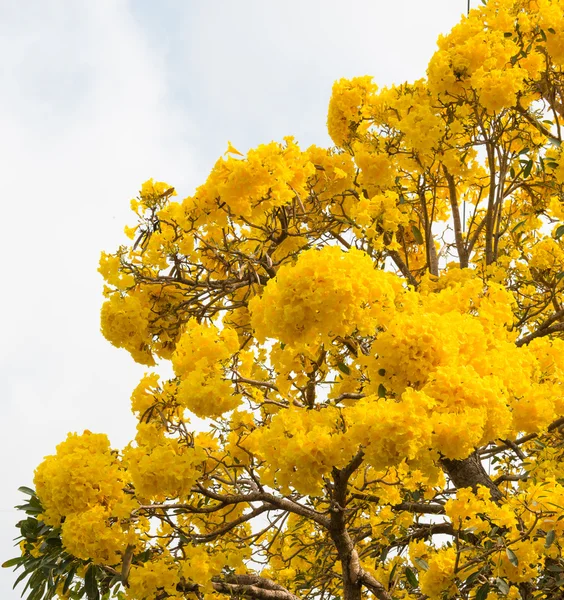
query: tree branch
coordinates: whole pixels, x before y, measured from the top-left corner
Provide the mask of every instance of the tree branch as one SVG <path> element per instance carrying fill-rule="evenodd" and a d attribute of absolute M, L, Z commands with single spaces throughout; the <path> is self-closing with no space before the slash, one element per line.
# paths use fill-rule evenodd
<path fill-rule="evenodd" d="M 480 485 L 487 487 L 490 491 L 492 499 L 497 502 L 503 497 L 502 493 L 494 483 L 485 470 L 477 453 L 475 452 L 465 459 L 459 460 L 441 458 L 440 462 L 444 470 L 449 477 L 453 484 L 457 489 L 469 487 L 476 491 L 477 486 Z"/>
<path fill-rule="evenodd" d="M 255 575 L 245 574 L 240 575 L 231 575 L 223 579 L 216 579 L 212 580 L 212 585 L 215 591 L 222 594 L 252 598 L 259 600 L 301 600 L 282 586 L 269 579 Z M 198 593 L 200 588 L 199 584 L 186 583 L 178 585 L 179 591 L 184 592 Z"/>
<path fill-rule="evenodd" d="M 548 318 L 533 332 L 519 339 L 515 342 L 518 347 L 520 347 L 527 344 L 534 339 L 558 332 L 564 331 L 564 322 L 555 323 L 560 319 L 564 319 L 564 309 L 556 312 Z"/>
<path fill-rule="evenodd" d="M 205 488 L 198 484 L 194 491 L 200 494 L 226 504 L 230 504 L 260 502 L 264 502 L 277 508 L 303 516 L 314 521 L 323 527 L 328 528 L 330 523 L 329 518 L 316 511 L 288 498 L 281 498 L 265 492 L 254 492 L 247 494 L 242 494 L 222 495 Z"/>
<path fill-rule="evenodd" d="M 456 186 L 453 176 L 449 172 L 446 166 L 443 164 L 444 173 L 448 184 L 450 205 L 453 218 L 455 240 L 461 268 L 467 268 L 469 260 L 468 251 L 463 238 L 462 231 L 462 226 L 459 209 Z"/>

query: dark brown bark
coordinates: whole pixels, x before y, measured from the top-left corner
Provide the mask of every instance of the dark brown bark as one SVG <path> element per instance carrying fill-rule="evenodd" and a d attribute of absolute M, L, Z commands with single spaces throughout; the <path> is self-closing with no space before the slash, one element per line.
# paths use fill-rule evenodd
<path fill-rule="evenodd" d="M 479 485 L 487 487 L 490 491 L 492 499 L 497 502 L 502 499 L 502 494 L 485 470 L 476 452 L 462 460 L 456 460 L 444 458 L 441 459 L 441 465 L 453 484 L 457 489 L 461 488 L 470 487 L 475 491 Z"/>
<path fill-rule="evenodd" d="M 529 343 L 534 339 L 539 337 L 543 337 L 552 333 L 556 333 L 564 330 L 564 310 L 558 310 L 549 317 L 534 331 L 522 337 L 516 341 L 516 345 L 520 347 Z"/>
<path fill-rule="evenodd" d="M 495 176 L 495 160 L 493 148 L 491 142 L 487 142 L 486 147 L 488 162 L 490 177 L 490 186 L 488 198 L 487 212 L 485 219 L 485 250 L 486 266 L 491 264 L 495 261 L 493 247 L 494 225 L 494 217 L 496 193 L 497 190 Z"/>
<path fill-rule="evenodd" d="M 393 261 L 396 265 L 402 274 L 407 280 L 409 284 L 417 289 L 418 283 L 414 276 L 408 268 L 398 252 L 394 250 L 388 250 L 388 254 Z"/>
<path fill-rule="evenodd" d="M 233 598 L 250 598 L 258 600 L 301 600 L 282 586 L 269 579 L 255 575 L 247 574 L 238 575 L 234 574 L 223 578 L 218 577 L 213 579 L 212 586 L 216 592 L 227 595 Z M 178 591 L 194 593 L 199 598 L 203 598 L 201 587 L 197 584 L 185 582 L 178 585 Z M 164 600 L 165 594 L 157 598 Z"/>
<path fill-rule="evenodd" d="M 348 480 L 350 476 L 362 462 L 363 456 L 360 452 L 343 470 L 333 469 L 334 487 L 329 532 L 334 543 L 341 563 L 343 580 L 343 600 L 361 600 L 361 594 L 362 584 L 359 578 L 360 566 L 358 554 L 354 548 L 354 544 L 346 528 L 344 511 L 347 499 Z"/>
<path fill-rule="evenodd" d="M 449 191 L 449 197 L 454 227 L 455 241 L 459 258 L 460 268 L 467 268 L 469 264 L 469 255 L 463 235 L 463 224 L 460 217 L 459 207 L 456 186 L 454 178 L 449 172 L 447 168 L 443 165 L 445 176 L 447 180 Z"/>
<path fill-rule="evenodd" d="M 359 556 L 346 526 L 345 515 L 345 509 L 347 501 L 348 482 L 350 477 L 363 461 L 364 455 L 360 450 L 347 466 L 342 469 L 333 469 L 333 476 L 334 484 L 332 498 L 332 505 L 329 529 L 329 533 L 335 545 L 342 569 L 343 579 L 343 600 L 362 600 L 362 586 L 366 587 L 380 600 L 391 600 L 391 596 L 383 585 L 367 573 L 361 568 Z"/>

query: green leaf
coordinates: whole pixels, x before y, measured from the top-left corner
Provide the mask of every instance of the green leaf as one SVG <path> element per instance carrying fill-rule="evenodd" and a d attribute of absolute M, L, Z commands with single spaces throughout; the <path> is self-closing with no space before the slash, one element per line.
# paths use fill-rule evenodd
<path fill-rule="evenodd" d="M 423 237 L 419 229 L 414 225 L 412 225 L 411 230 L 415 240 L 418 245 L 423 245 L 424 241 Z"/>
<path fill-rule="evenodd" d="M 476 582 L 481 576 L 481 571 L 476 571 L 472 573 L 465 579 L 466 580 L 464 582 L 465 586 L 469 586 Z"/>
<path fill-rule="evenodd" d="M 28 600 L 40 600 L 43 596 L 44 590 L 45 592 L 46 582 L 42 581 L 39 586 L 32 590 L 27 599 Z"/>
<path fill-rule="evenodd" d="M 476 593 L 475 600 L 484 600 L 486 599 L 490 589 L 490 587 L 489 583 L 485 583 L 478 589 Z"/>
<path fill-rule="evenodd" d="M 555 239 L 557 240 L 564 235 L 564 225 L 560 225 L 556 230 L 555 235 Z"/>
<path fill-rule="evenodd" d="M 2 564 L 2 568 L 7 568 L 18 565 L 25 561 L 25 557 L 21 556 L 20 557 L 16 557 L 8 560 L 3 563 Z"/>
<path fill-rule="evenodd" d="M 35 496 L 35 492 L 34 490 L 30 488 L 25 486 L 22 486 L 18 488 L 18 491 L 31 496 Z"/>
<path fill-rule="evenodd" d="M 26 570 L 20 574 L 13 585 L 13 588 L 11 589 L 15 589 L 18 584 L 27 576 L 29 575 L 29 571 Z"/>
<path fill-rule="evenodd" d="M 554 28 L 548 28 L 547 30 L 552 34 L 556 34 L 556 32 Z"/>
<path fill-rule="evenodd" d="M 85 587 L 81 587 L 80 590 L 73 595 L 72 596 L 73 600 L 75 599 L 77 600 L 81 600 L 84 596 L 86 592 L 86 588 Z"/>
<path fill-rule="evenodd" d="M 530 174 L 533 166 L 533 162 L 530 158 L 530 160 L 528 160 L 523 172 L 523 177 L 525 178 L 529 177 Z"/>
<path fill-rule="evenodd" d="M 417 576 L 413 570 L 409 567 L 405 567 L 405 572 L 406 578 L 409 584 L 414 588 L 418 587 L 418 580 Z"/>
<path fill-rule="evenodd" d="M 496 577 L 496 585 L 498 589 L 502 594 L 507 595 L 509 592 L 510 588 L 508 583 L 504 580 L 498 577 L 497 579 Z"/>
<path fill-rule="evenodd" d="M 517 555 L 509 548 L 506 548 L 506 553 L 509 560 L 512 565 L 516 567 L 518 566 L 519 562 Z"/>
<path fill-rule="evenodd" d="M 188 545 L 189 545 L 191 541 L 190 538 L 183 533 L 179 531 L 178 534 L 179 535 L 179 539 L 183 544 Z"/>
<path fill-rule="evenodd" d="M 511 232 L 513 233 L 517 231 L 517 230 L 525 225 L 526 221 L 527 220 L 522 220 L 524 221 L 521 221 L 516 225 L 512 228 Z"/>
<path fill-rule="evenodd" d="M 546 535 L 545 544 L 545 548 L 547 548 L 547 549 L 551 546 L 555 539 L 555 532 L 554 530 L 550 530 Z"/>
<path fill-rule="evenodd" d="M 35 506 L 30 503 L 28 503 L 24 505 L 18 505 L 14 508 L 24 511 L 28 514 L 33 515 L 37 515 L 44 511 L 41 507 L 39 507 Z"/>
<path fill-rule="evenodd" d="M 512 37 L 513 33 L 511 32 L 504 32 L 504 37 Z"/>
<path fill-rule="evenodd" d="M 26 586 L 24 589 L 24 593 L 28 586 L 33 590 L 37 588 L 44 581 L 45 577 L 42 571 L 38 570 L 35 570 L 28 581 Z"/>
<path fill-rule="evenodd" d="M 100 600 L 100 596 L 97 584 L 96 577 L 96 568 L 91 564 L 85 574 L 84 587 L 88 600 Z"/>
<path fill-rule="evenodd" d="M 340 371 L 347 375 L 350 375 L 350 368 L 343 362 L 339 362 L 337 365 Z"/>
<path fill-rule="evenodd" d="M 420 558 L 415 558 L 414 561 L 415 564 L 419 567 L 425 571 L 426 571 L 429 569 L 429 565 L 428 564 L 424 559 Z"/>
<path fill-rule="evenodd" d="M 547 571 L 554 572 L 564 572 L 564 567 L 563 567 L 559 565 L 547 565 L 546 568 Z"/>
<path fill-rule="evenodd" d="M 63 594 L 67 593 L 73 580 L 77 568 L 76 564 L 74 567 L 72 567 L 67 576 L 63 585 Z"/>
<path fill-rule="evenodd" d="M 386 397 L 386 393 L 387 391 L 384 385 L 383 384 L 379 384 L 378 390 L 378 394 L 379 398 L 384 398 Z"/>

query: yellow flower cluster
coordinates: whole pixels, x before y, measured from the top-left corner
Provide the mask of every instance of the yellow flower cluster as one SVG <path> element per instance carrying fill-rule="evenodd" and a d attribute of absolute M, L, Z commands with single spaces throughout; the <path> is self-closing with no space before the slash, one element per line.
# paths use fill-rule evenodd
<path fill-rule="evenodd" d="M 212 577 L 219 575 L 226 566 L 235 569 L 241 569 L 243 566 L 242 556 L 248 555 L 248 551 L 226 543 L 227 551 L 209 546 L 190 546 L 185 549 L 183 560 L 179 561 L 180 573 L 183 578 L 199 585 L 206 598 L 215 598 L 212 582 Z"/>
<path fill-rule="evenodd" d="M 473 84 L 480 98 L 481 102 L 490 113 L 498 112 L 504 108 L 515 105 L 518 93 L 523 89 L 523 82 L 526 76 L 526 70 L 519 68 L 509 70 L 493 69 L 487 72 L 481 70 L 476 73 L 473 78 Z"/>
<path fill-rule="evenodd" d="M 509 558 L 506 551 L 501 551 L 494 557 L 495 561 L 495 571 L 498 576 L 506 577 L 510 582 L 519 583 L 529 581 L 534 578 L 538 577 L 543 568 L 545 559 L 544 555 L 544 539 L 539 539 L 532 542 L 531 540 L 519 541 L 511 545 L 511 550 L 516 559 L 512 562 Z"/>
<path fill-rule="evenodd" d="M 257 429 L 248 436 L 242 444 L 245 448 L 264 461 L 262 480 L 269 485 L 278 487 L 288 494 L 291 486 L 303 494 L 318 495 L 321 491 L 323 483 L 322 476 L 330 472 L 333 466 L 341 469 L 357 450 L 345 436 L 340 425 L 340 413 L 336 408 L 328 407 L 320 410 L 283 409 L 274 416 L 268 426 Z"/>
<path fill-rule="evenodd" d="M 517 431 L 529 433 L 537 433 L 543 430 L 553 421 L 557 418 L 558 414 L 556 411 L 557 404 L 561 408 L 563 404 L 561 386 L 555 386 L 545 383 L 539 385 L 531 383 L 523 396 L 519 397 L 512 403 L 513 429 Z"/>
<path fill-rule="evenodd" d="M 104 434 L 94 434 L 86 430 L 83 435 L 69 434 L 66 440 L 57 446 L 57 455 L 48 456 L 36 469 L 34 480 L 36 490 L 44 508 L 43 519 L 48 524 L 58 526 L 63 518 L 69 515 L 83 512 L 97 505 L 103 505 L 110 510 L 124 499 L 123 487 L 124 483 L 123 474 L 116 456 L 111 452 L 108 437 Z"/>
<path fill-rule="evenodd" d="M 475 494 L 470 488 L 457 489 L 456 498 L 449 500 L 445 505 L 445 511 L 456 529 L 471 529 L 473 533 L 478 534 L 492 530 L 490 521 L 501 528 L 514 528 L 518 521 L 515 512 L 511 506 L 506 503 L 498 504 L 492 501 L 489 489 L 479 485 Z"/>
<path fill-rule="evenodd" d="M 519 49 L 513 38 L 504 36 L 504 31 L 499 29 L 487 29 L 483 21 L 486 11 L 474 12 L 467 18 L 454 27 L 448 36 L 440 36 L 439 41 L 439 50 L 431 59 L 427 72 L 431 89 L 438 94 L 460 95 L 465 93 L 467 87 L 493 89 L 493 79 L 497 79 L 497 83 L 504 84 L 503 76 L 511 77 L 512 69 L 506 68 L 510 63 L 511 57 L 519 53 Z M 513 7 L 514 2 L 504 2 L 506 11 Z M 507 93 L 506 86 L 502 85 L 499 98 Z M 486 102 L 494 99 L 486 94 Z M 490 4 L 499 5 L 499 1 Z"/>
<path fill-rule="evenodd" d="M 335 202 L 343 192 L 350 188 L 353 179 L 356 173 L 356 168 L 351 156 L 347 153 L 340 153 L 336 150 L 326 149 L 315 146 L 312 146 L 307 149 L 307 154 L 311 162 L 315 167 L 315 176 L 310 178 L 309 184 L 312 191 L 322 203 L 323 205 Z M 307 198 L 302 198 L 302 201 L 307 203 Z"/>
<path fill-rule="evenodd" d="M 564 29 L 564 6 L 561 0 L 531 0 L 532 13 L 537 15 L 539 26 L 545 31 L 546 39 L 545 44 L 549 55 L 554 63 L 560 67 L 564 66 L 564 41 L 559 33 Z"/>
<path fill-rule="evenodd" d="M 537 524 L 540 531 L 545 532 L 552 530 L 560 537 L 564 532 L 564 486 L 560 477 L 561 460 L 556 454 L 556 460 L 548 461 L 544 468 L 538 469 L 531 469 L 533 476 L 532 480 L 522 485 L 522 493 L 516 497 L 516 501 L 522 506 L 527 506 L 528 510 L 523 517 L 528 528 L 534 529 Z M 559 552 L 564 554 L 564 549 L 560 548 Z M 536 479 L 542 475 L 542 479 Z"/>
<path fill-rule="evenodd" d="M 101 311 L 101 329 L 105 338 L 118 348 L 123 348 L 130 352 L 132 356 L 137 362 L 148 365 L 155 365 L 154 360 L 148 346 L 151 340 L 148 328 L 148 321 L 150 310 L 137 295 L 130 293 L 124 296 L 114 293 L 103 305 Z"/>
<path fill-rule="evenodd" d="M 407 151 L 414 152 L 426 164 L 431 164 L 435 159 L 435 155 L 440 147 L 440 140 L 445 136 L 445 126 L 444 121 L 436 108 L 436 100 L 429 92 L 427 83 L 422 79 L 412 84 L 405 84 L 397 88 L 391 88 L 383 93 L 380 101 L 387 109 L 385 114 L 386 124 L 393 127 L 401 136 L 402 145 Z M 417 171 L 416 161 L 409 165 Z"/>
<path fill-rule="evenodd" d="M 44 509 L 41 518 L 49 525 L 58 526 L 62 523 L 62 540 L 65 547 L 72 555 L 101 564 L 116 564 L 128 544 L 135 544 L 137 538 L 135 530 L 130 528 L 128 522 L 120 519 L 127 519 L 138 504 L 136 500 L 124 492 L 124 472 L 114 453 L 110 449 L 109 442 L 106 435 L 85 431 L 83 435 L 69 434 L 67 440 L 57 446 L 57 455 L 47 457 L 36 470 L 34 482 Z"/>
<path fill-rule="evenodd" d="M 297 194 L 302 197 L 307 197 L 306 182 L 315 172 L 315 168 L 309 159 L 307 153 L 303 153 L 291 137 L 287 137 L 284 144 L 270 143 L 249 151 L 246 157 L 242 159 L 231 155 L 218 160 L 205 184 L 197 189 L 195 196 L 184 201 L 184 207 L 187 213 L 221 224 L 226 222 L 226 212 L 218 210 L 219 205 L 227 205 L 231 214 L 237 217 L 244 217 L 254 222 L 261 221 L 269 209 L 290 203 Z M 204 218 L 205 213 L 213 216 Z"/>
<path fill-rule="evenodd" d="M 531 257 L 529 261 L 529 266 L 544 272 L 545 276 L 557 274 L 564 272 L 564 250 L 563 245 L 552 238 L 544 238 L 531 248 Z"/>
<path fill-rule="evenodd" d="M 121 262 L 119 253 L 115 255 L 109 254 L 102 252 L 98 271 L 104 278 L 108 285 L 112 286 L 119 290 L 126 290 L 134 286 L 135 280 L 132 274 L 123 272 L 121 268 Z"/>
<path fill-rule="evenodd" d="M 114 565 L 121 561 L 121 555 L 129 543 L 135 544 L 137 537 L 134 530 L 126 531 L 117 520 L 109 520 L 112 515 L 110 510 L 101 505 L 96 505 L 85 511 L 68 515 L 62 526 L 62 542 L 69 553 L 84 560 L 92 559 L 96 563 Z"/>
<path fill-rule="evenodd" d="M 159 379 L 159 375 L 155 373 L 150 373 L 143 376 L 139 383 L 135 388 L 131 396 L 131 406 L 132 412 L 137 414 L 141 419 L 146 413 L 156 402 L 156 397 L 160 396 Z"/>
<path fill-rule="evenodd" d="M 237 334 L 234 329 L 226 328 L 220 331 L 213 325 L 199 324 L 193 319 L 188 322 L 172 356 L 172 363 L 174 370 L 180 381 L 177 396 L 178 402 L 200 417 L 216 417 L 237 407 L 240 402 L 240 396 L 234 393 L 232 385 L 226 378 L 227 363 L 239 349 Z"/>
<path fill-rule="evenodd" d="M 355 155 L 355 162 L 361 171 L 359 179 L 359 182 L 365 186 L 376 186 L 384 189 L 392 184 L 395 174 L 394 169 L 394 165 L 390 157 L 385 153 L 381 153 L 376 151 L 365 144 L 359 142 L 354 145 Z M 392 193 L 388 189 L 387 193 Z M 397 200 L 397 194 L 395 199 Z"/>
<path fill-rule="evenodd" d="M 391 466 L 398 466 L 404 459 L 413 460 L 422 451 L 431 447 L 432 428 L 428 413 L 433 401 L 423 393 L 409 388 L 403 393 L 400 402 L 371 396 L 363 399 L 354 405 L 343 410 L 348 426 L 347 440 L 356 446 L 360 445 L 364 447 L 367 461 L 374 469 L 384 469 Z"/>
<path fill-rule="evenodd" d="M 546 381 L 535 384 L 531 378 L 538 362 L 529 349 L 515 347 L 511 334 L 506 327 L 512 317 L 512 300 L 510 295 L 499 286 L 491 283 L 486 291 L 479 280 L 472 278 L 458 283 L 454 278 L 447 285 L 428 295 L 420 295 L 414 304 L 410 292 L 402 297 L 403 310 L 398 311 L 372 344 L 374 358 L 364 359 L 371 382 L 369 388 L 375 392 L 381 384 L 389 392 L 400 395 L 409 387 L 423 391 L 429 399 L 427 403 L 433 425 L 433 446 L 448 458 L 461 459 L 469 455 L 475 447 L 506 435 L 511 431 L 537 431 L 555 419 L 555 405 L 559 396 Z M 522 378 L 528 372 L 529 378 Z"/>
<path fill-rule="evenodd" d="M 430 375 L 439 367 L 454 359 L 464 345 L 474 347 L 483 335 L 481 327 L 471 316 L 453 312 L 447 315 L 417 310 L 413 312 L 404 311 L 396 313 L 388 324 L 384 332 L 380 333 L 372 346 L 372 350 L 377 359 L 372 365 L 369 361 L 369 371 L 375 380 L 383 383 L 388 390 L 400 394 L 409 386 L 419 389 L 426 383 Z"/>
<path fill-rule="evenodd" d="M 353 78 L 352 80 L 342 79 L 334 83 L 329 107 L 327 124 L 329 134 L 336 145 L 343 147 L 350 143 L 359 126 L 370 114 L 370 96 L 376 92 L 377 87 L 369 76 Z"/>
<path fill-rule="evenodd" d="M 302 253 L 295 264 L 281 267 L 275 279 L 268 282 L 261 297 L 254 297 L 250 302 L 251 320 L 257 339 L 262 342 L 267 338 L 276 338 L 285 344 L 296 345 L 306 344 L 314 345 L 320 342 L 328 341 L 337 336 L 346 336 L 356 331 L 363 335 L 370 335 L 389 321 L 396 295 L 401 289 L 400 279 L 389 273 L 374 269 L 373 263 L 367 255 L 355 249 L 344 252 L 337 247 L 326 246 L 321 249 L 311 249 Z"/>
<path fill-rule="evenodd" d="M 177 586 L 180 582 L 180 575 L 178 566 L 172 558 L 166 554 L 160 554 L 151 560 L 140 565 L 134 565 L 131 569 L 128 580 L 127 600 L 152 600 L 157 597 L 159 592 L 165 592 L 167 598 L 180 599 L 184 595 L 176 595 L 176 591 Z"/>
<path fill-rule="evenodd" d="M 130 204 L 132 210 L 140 216 L 144 215 L 146 211 L 164 206 L 167 199 L 172 196 L 176 196 L 177 194 L 173 187 L 164 181 L 155 181 L 151 178 L 142 184 L 138 198 L 131 200 Z"/>
<path fill-rule="evenodd" d="M 433 600 L 438 600 L 445 597 L 445 593 L 449 593 L 450 598 L 456 589 L 454 582 L 457 553 L 455 547 L 446 547 L 433 552 L 428 560 L 429 568 L 420 573 L 420 580 L 419 578 L 421 592 Z"/>
<path fill-rule="evenodd" d="M 506 435 L 511 427 L 511 413 L 506 389 L 500 380 L 493 376 L 480 376 L 474 368 L 468 365 L 459 366 L 449 365 L 437 369 L 423 388 L 424 392 L 433 398 L 433 445 L 445 456 L 452 459 L 462 459 L 470 455 L 474 448 Z"/>
<path fill-rule="evenodd" d="M 201 466 L 206 457 L 205 452 L 199 447 L 189 447 L 178 439 L 164 436 L 162 430 L 154 424 L 138 424 L 137 447 L 129 446 L 124 453 L 124 459 L 127 464 L 129 473 L 137 494 L 141 498 L 161 501 L 167 498 L 184 498 L 190 495 L 191 489 L 198 477 Z"/>
<path fill-rule="evenodd" d="M 528 91 L 528 82 L 539 79 L 545 66 L 545 52 L 557 64 L 564 64 L 564 43 L 557 33 L 559 25 L 564 23 L 563 8 L 560 0 L 490 0 L 485 8 L 473 11 L 452 30 L 449 35 L 439 37 L 439 49 L 430 61 L 427 73 L 431 90 L 444 100 L 462 97 L 471 100 L 474 93 L 482 106 L 491 114 L 515 106 L 519 95 L 522 106 L 528 106 L 536 96 L 534 90 Z M 543 33 L 542 37 L 538 35 L 540 29 Z"/>
<path fill-rule="evenodd" d="M 369 199 L 363 196 L 358 201 L 351 205 L 349 215 L 354 221 L 360 233 L 373 241 L 373 245 L 376 250 L 383 250 L 385 243 L 385 233 L 396 233 L 399 226 L 409 226 L 409 216 L 406 210 L 402 210 L 397 193 L 388 190 L 383 194 L 379 194 Z M 396 247 L 388 243 L 390 250 Z"/>

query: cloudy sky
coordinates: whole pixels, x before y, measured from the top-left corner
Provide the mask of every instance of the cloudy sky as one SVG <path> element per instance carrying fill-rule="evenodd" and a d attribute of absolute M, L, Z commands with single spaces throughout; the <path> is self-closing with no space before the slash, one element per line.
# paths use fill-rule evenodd
<path fill-rule="evenodd" d="M 0 372 L 3 383 L 0 398 L 1 491 L 0 500 L 0 562 L 12 556 L 19 486 L 32 484 L 33 468 L 71 431 L 91 430 L 108 433 L 114 447 L 124 446 L 134 434 L 134 420 L 129 411 L 129 394 L 144 370 L 123 351 L 111 347 L 98 332 L 102 281 L 96 270 L 101 249 L 112 251 L 123 241 L 122 228 L 130 222 L 129 201 L 149 176 L 175 185 L 181 198 L 192 193 L 230 141 L 240 150 L 293 134 L 303 146 L 330 144 L 325 128 L 326 110 L 334 79 L 371 74 L 381 86 L 422 77 L 439 33 L 447 33 L 466 9 L 467 0 L 280 0 L 271 3 L 258 0 L 160 0 L 0 0 L 0 113 L 3 222 L 0 231 L 0 249 L 4 272 L 0 299 L 3 341 L 0 347 Z M 12 591 L 13 572 L 0 571 L 0 599 L 19 599 L 19 590 Z"/>

